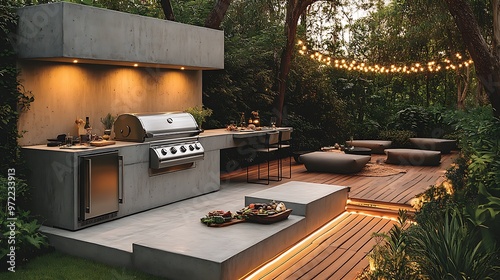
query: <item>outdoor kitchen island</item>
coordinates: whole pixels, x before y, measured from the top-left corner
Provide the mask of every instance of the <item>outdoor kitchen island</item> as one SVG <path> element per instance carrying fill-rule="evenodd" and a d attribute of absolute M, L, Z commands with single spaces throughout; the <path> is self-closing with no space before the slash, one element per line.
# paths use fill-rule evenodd
<path fill-rule="evenodd" d="M 137 213 L 171 203 L 220 190 L 220 150 L 236 147 L 266 133 L 261 131 L 245 133 L 245 139 L 237 139 L 239 132 L 227 132 L 224 128 L 206 131 L 181 146 L 177 145 L 165 147 L 171 155 L 170 149 L 178 149 L 181 155 L 181 148 L 198 144 L 202 152 L 198 158 L 180 163 L 171 167 L 158 169 L 150 167 L 155 164 L 152 152 L 163 140 L 140 143 L 135 142 L 117 141 L 112 145 L 101 147 L 74 145 L 70 147 L 49 147 L 45 145 L 23 146 L 23 153 L 27 161 L 27 167 L 30 171 L 29 180 L 33 188 L 33 207 L 36 213 L 42 217 L 45 225 L 71 230 L 77 230 L 95 224 Z M 114 155 L 116 160 L 104 158 L 106 165 L 100 164 L 104 155 Z M 87 219 L 88 214 L 99 208 L 103 208 L 103 212 L 94 214 Z M 91 190 L 89 184 L 105 186 Z M 168 114 L 173 117 L 180 114 Z M 191 152 L 187 148 L 185 153 Z"/>

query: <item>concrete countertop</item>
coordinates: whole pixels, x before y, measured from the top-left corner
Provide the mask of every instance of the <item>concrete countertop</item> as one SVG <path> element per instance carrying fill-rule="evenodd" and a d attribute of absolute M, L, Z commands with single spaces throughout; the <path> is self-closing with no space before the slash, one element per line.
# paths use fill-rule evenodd
<path fill-rule="evenodd" d="M 269 128 L 263 128 L 262 130 L 254 131 L 229 131 L 224 128 L 218 129 L 211 129 L 203 131 L 198 137 L 202 142 L 206 150 L 224 149 L 238 146 L 233 140 L 243 140 L 248 138 L 264 136 L 267 132 L 274 131 Z M 90 151 L 102 150 L 132 146 L 143 145 L 151 142 L 137 142 L 115 141 L 115 144 L 101 147 L 75 145 L 70 148 L 60 146 L 54 147 L 49 147 L 46 145 L 41 145 L 23 146 L 22 149 L 27 149 L 49 151 L 74 153 Z M 275 129 L 278 131 L 294 130 L 290 127 L 281 127 Z M 206 148 L 205 145 L 209 145 Z"/>
<path fill-rule="evenodd" d="M 214 129 L 206 130 L 199 136 L 201 137 L 208 136 L 206 137 L 214 136 L 227 135 L 231 135 L 236 139 L 262 136 L 269 132 L 274 131 L 284 131 L 293 130 L 293 128 L 291 127 L 279 127 L 273 130 L 273 129 L 265 127 L 262 127 L 261 130 L 257 130 L 229 131 L 224 128 L 218 129 Z"/>
<path fill-rule="evenodd" d="M 128 142 L 122 141 L 115 141 L 115 144 L 100 147 L 92 146 L 78 145 L 74 145 L 68 148 L 63 146 L 50 147 L 46 145 L 41 145 L 23 146 L 22 149 L 42 150 L 45 151 L 68 152 L 73 153 L 85 151 L 90 151 L 110 149 L 143 144 L 143 143 Z"/>

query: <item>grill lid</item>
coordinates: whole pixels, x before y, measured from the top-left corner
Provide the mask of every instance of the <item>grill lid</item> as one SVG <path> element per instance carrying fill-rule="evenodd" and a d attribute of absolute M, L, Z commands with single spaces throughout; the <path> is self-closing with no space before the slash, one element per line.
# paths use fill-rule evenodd
<path fill-rule="evenodd" d="M 137 113 L 123 114 L 118 117 L 114 124 L 115 139 L 121 141 L 143 142 L 194 136 L 198 135 L 201 131 L 198 126 L 194 118 L 191 114 L 183 112 L 166 112 L 164 113 Z"/>

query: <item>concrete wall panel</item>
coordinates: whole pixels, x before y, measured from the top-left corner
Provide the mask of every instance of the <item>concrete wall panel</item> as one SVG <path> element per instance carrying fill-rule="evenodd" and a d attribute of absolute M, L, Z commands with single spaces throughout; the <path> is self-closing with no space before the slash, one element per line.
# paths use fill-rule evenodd
<path fill-rule="evenodd" d="M 224 36 L 223 31 L 200 27 L 147 17 L 65 2 L 53 3 L 26 7 L 19 9 L 20 22 L 17 37 L 19 43 L 17 47 L 20 58 L 58 60 L 65 59 L 69 61 L 75 58 L 115 65 L 126 65 L 126 63 L 137 63 L 150 66 L 155 65 L 168 68 L 191 67 L 195 69 L 224 69 Z"/>

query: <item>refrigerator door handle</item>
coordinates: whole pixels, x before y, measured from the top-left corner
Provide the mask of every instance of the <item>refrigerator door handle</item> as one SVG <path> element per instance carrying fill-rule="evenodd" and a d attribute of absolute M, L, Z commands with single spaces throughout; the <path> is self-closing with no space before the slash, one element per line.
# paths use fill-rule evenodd
<path fill-rule="evenodd" d="M 91 159 L 85 159 L 86 164 L 85 164 L 87 171 L 86 169 L 86 173 L 87 181 L 85 185 L 86 191 L 85 189 L 86 194 L 85 205 L 86 209 L 85 210 L 86 213 L 91 213 L 91 197 L 92 181 L 91 168 L 92 162 L 91 164 Z"/>
<path fill-rule="evenodd" d="M 123 204 L 124 186 L 124 157 L 122 156 L 118 156 L 118 158 L 120 165 L 120 171 L 119 169 L 120 174 L 119 191 L 118 203 Z"/>

